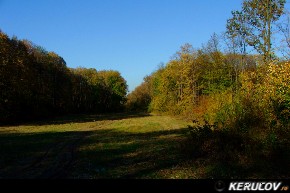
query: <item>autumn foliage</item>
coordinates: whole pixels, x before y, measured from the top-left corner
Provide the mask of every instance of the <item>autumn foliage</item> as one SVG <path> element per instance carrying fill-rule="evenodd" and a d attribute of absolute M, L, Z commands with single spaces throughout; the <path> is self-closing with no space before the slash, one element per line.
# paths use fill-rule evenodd
<path fill-rule="evenodd" d="M 177 57 L 151 74 L 149 79 L 129 95 L 128 100 L 131 107 L 146 98 L 151 99 L 142 105 L 144 110 L 149 101 L 148 111 L 179 116 L 192 120 L 193 124 L 189 128 L 189 139 L 181 146 L 186 155 L 196 158 L 202 158 L 206 157 L 213 162 L 237 169 L 243 168 L 240 172 L 250 172 L 254 167 L 264 171 L 263 167 L 271 167 L 276 172 L 268 176 L 274 176 L 287 175 L 287 172 L 280 168 L 286 168 L 290 157 L 288 152 L 290 132 L 290 63 L 283 61 L 268 64 L 258 63 L 259 56 L 249 55 L 244 58 L 237 54 L 227 54 L 220 52 L 204 50 L 193 50 L 189 45 L 185 45 L 177 55 Z M 246 63 L 241 62 L 243 59 Z"/>

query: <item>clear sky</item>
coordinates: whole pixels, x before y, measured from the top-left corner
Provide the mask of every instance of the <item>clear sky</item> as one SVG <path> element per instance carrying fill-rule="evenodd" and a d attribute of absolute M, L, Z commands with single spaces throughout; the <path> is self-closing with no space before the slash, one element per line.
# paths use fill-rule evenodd
<path fill-rule="evenodd" d="M 0 0 L 0 29 L 11 37 L 15 35 L 20 39 L 27 39 L 45 48 L 49 51 L 54 51 L 65 59 L 68 67 L 78 67 L 95 68 L 99 70 L 118 70 L 127 81 L 130 91 L 141 83 L 144 77 L 154 71 L 161 62 L 166 63 L 175 52 L 185 43 L 190 43 L 195 47 L 199 47 L 208 41 L 213 32 L 219 33 L 225 31 L 226 20 L 230 18 L 232 10 L 240 9 L 242 0 Z"/>

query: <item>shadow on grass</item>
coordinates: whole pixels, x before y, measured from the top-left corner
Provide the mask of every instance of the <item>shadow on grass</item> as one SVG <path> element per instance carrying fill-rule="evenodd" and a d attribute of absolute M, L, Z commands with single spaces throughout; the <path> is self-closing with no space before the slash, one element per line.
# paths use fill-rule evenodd
<path fill-rule="evenodd" d="M 239 141 L 234 135 L 213 135 L 213 138 L 201 139 L 201 149 L 206 152 L 197 156 L 191 157 L 189 152 L 182 152 L 180 147 L 188 133 L 188 128 L 177 128 L 177 129 L 140 133 L 134 133 L 126 132 L 114 129 L 98 129 L 91 131 L 27 133 L 0 133 L 0 179 L 20 179 L 39 178 L 52 179 L 56 178 L 91 179 L 113 179 L 120 178 L 124 179 L 139 178 L 172 178 L 174 168 L 182 168 L 184 163 L 190 163 L 190 167 L 195 168 L 202 172 L 195 178 L 216 179 L 267 179 L 271 178 L 276 179 L 284 179 L 290 176 L 289 163 L 290 159 L 289 144 L 285 146 L 278 146 L 273 150 L 266 152 L 261 150 L 260 145 L 244 141 Z M 199 149 L 193 145 L 192 151 L 195 152 Z M 238 148 L 242 144 L 243 149 Z"/>
<path fill-rule="evenodd" d="M 279 154 L 272 152 L 271 155 L 254 155 L 253 157 L 247 158 L 245 154 L 241 155 L 237 154 L 236 155 L 240 159 L 230 161 L 232 162 L 210 159 L 206 162 L 212 161 L 207 170 L 205 174 L 206 178 L 223 179 L 289 179 L 290 175 L 290 168 L 289 164 L 290 162 L 290 158 L 289 153 Z M 245 164 L 240 161 L 244 159 L 248 159 Z"/>
<path fill-rule="evenodd" d="M 57 178 L 105 179 L 108 178 L 158 178 L 157 172 L 163 169 L 172 167 L 180 162 L 182 158 L 179 152 L 179 137 L 184 135 L 188 130 L 186 129 L 175 129 L 177 130 L 151 132 L 145 133 L 132 133 L 122 132 L 115 130 L 98 130 L 87 132 L 72 132 L 17 134 L 0 134 L 1 147 L 0 152 L 0 178 L 9 179 L 46 178 L 44 179 Z"/>
<path fill-rule="evenodd" d="M 289 149 L 290 145 L 289 142 L 277 142 L 273 144 L 268 144 L 261 140 L 252 139 L 248 135 L 227 131 L 214 131 L 206 134 L 200 141 L 196 134 L 189 137 L 185 145 L 186 148 L 184 153 L 188 155 L 192 155 L 191 159 L 193 165 L 198 161 L 203 163 L 201 167 L 204 167 L 203 178 L 226 179 L 288 179 L 290 176 L 290 154 Z"/>
<path fill-rule="evenodd" d="M 26 179 L 27 178 L 56 178 L 66 176 L 67 171 L 69 171 L 72 166 L 76 153 L 76 149 L 80 141 L 86 136 L 90 134 L 90 132 L 50 132 L 46 133 L 41 133 L 1 133 L 0 136 L 1 145 L 0 152 L 0 178 Z"/>
<path fill-rule="evenodd" d="M 77 164 L 77 168 L 74 172 L 73 178 L 91 178 L 95 179 L 126 178 L 163 178 L 158 176 L 158 172 L 164 169 L 173 167 L 185 159 L 180 153 L 179 143 L 180 137 L 184 136 L 184 134 L 188 132 L 188 129 L 177 129 L 175 130 L 150 132 L 146 133 L 138 133 L 116 132 L 116 130 L 105 130 L 94 133 L 84 140 L 80 149 L 79 153 L 83 159 Z"/>
<path fill-rule="evenodd" d="M 97 114 L 74 114 L 62 116 L 59 116 L 51 118 L 42 119 L 37 121 L 27 122 L 20 122 L 22 121 L 7 124 L 1 123 L 0 122 L 0 126 L 10 126 L 27 125 L 32 126 L 53 125 L 57 124 L 78 123 L 83 123 L 99 121 L 114 120 L 118 120 L 136 118 L 146 117 L 151 116 L 149 113 L 129 112 L 125 112 L 127 113 L 117 113 Z"/>

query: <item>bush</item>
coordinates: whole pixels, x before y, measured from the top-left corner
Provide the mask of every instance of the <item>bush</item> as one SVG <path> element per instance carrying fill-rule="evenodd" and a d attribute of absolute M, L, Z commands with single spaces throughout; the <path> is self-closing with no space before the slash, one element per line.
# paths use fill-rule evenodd
<path fill-rule="evenodd" d="M 202 126 L 198 124 L 195 126 L 188 126 L 189 132 L 190 134 L 183 149 L 184 152 L 191 157 L 196 158 L 205 157 L 209 157 L 217 161 L 229 162 L 233 162 L 233 163 L 237 161 L 237 153 L 243 153 L 245 149 L 246 139 L 244 136 L 230 130 L 222 130 L 216 129 L 216 125 L 211 125 L 206 122 L 206 124 Z"/>
<path fill-rule="evenodd" d="M 186 153 L 195 158 L 208 158 L 210 162 L 218 163 L 224 166 L 225 162 L 228 167 L 239 168 L 238 170 L 246 175 L 252 175 L 253 170 L 261 173 L 257 175 L 273 176 L 277 177 L 289 175 L 289 168 L 290 154 L 288 150 L 290 146 L 289 141 L 290 134 L 289 130 L 290 106 L 290 84 L 289 80 L 290 74 L 290 67 L 289 63 L 275 65 L 273 64 L 259 69 L 255 72 L 246 72 L 240 75 L 241 87 L 236 93 L 229 91 L 212 95 L 207 100 L 204 107 L 203 115 L 205 124 L 195 123 L 195 126 L 189 126 L 190 134 L 186 142 L 187 147 L 183 148 Z"/>

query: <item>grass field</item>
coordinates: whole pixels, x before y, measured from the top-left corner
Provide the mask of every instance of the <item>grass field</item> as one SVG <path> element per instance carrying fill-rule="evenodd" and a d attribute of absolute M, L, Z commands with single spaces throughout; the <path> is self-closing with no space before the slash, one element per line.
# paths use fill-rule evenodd
<path fill-rule="evenodd" d="M 188 123 L 182 120 L 166 116 L 156 116 L 145 114 L 113 114 L 115 115 L 89 116 L 75 116 L 59 118 L 54 120 L 15 126 L 0 127 L 0 139 L 1 143 L 0 154 L 0 178 L 79 178 L 83 179 L 118 178 L 200 178 L 199 171 L 194 169 L 191 164 L 186 165 L 186 160 L 180 150 L 180 143 L 185 137 L 188 132 L 187 127 Z"/>
<path fill-rule="evenodd" d="M 143 114 L 113 114 L 109 115 L 78 115 L 54 119 L 49 121 L 13 126 L 0 127 L 0 179 L 57 179 L 61 178 L 78 179 L 114 179 L 118 178 L 133 179 L 189 179 L 254 178 L 289 178 L 287 159 L 279 158 L 277 163 L 260 158 L 249 164 L 239 163 L 229 163 L 229 160 L 221 160 L 211 153 L 207 156 L 193 158 L 189 153 L 184 151 L 189 134 L 188 122 L 168 116 L 162 116 Z M 247 159 L 241 158 L 239 162 Z"/>

